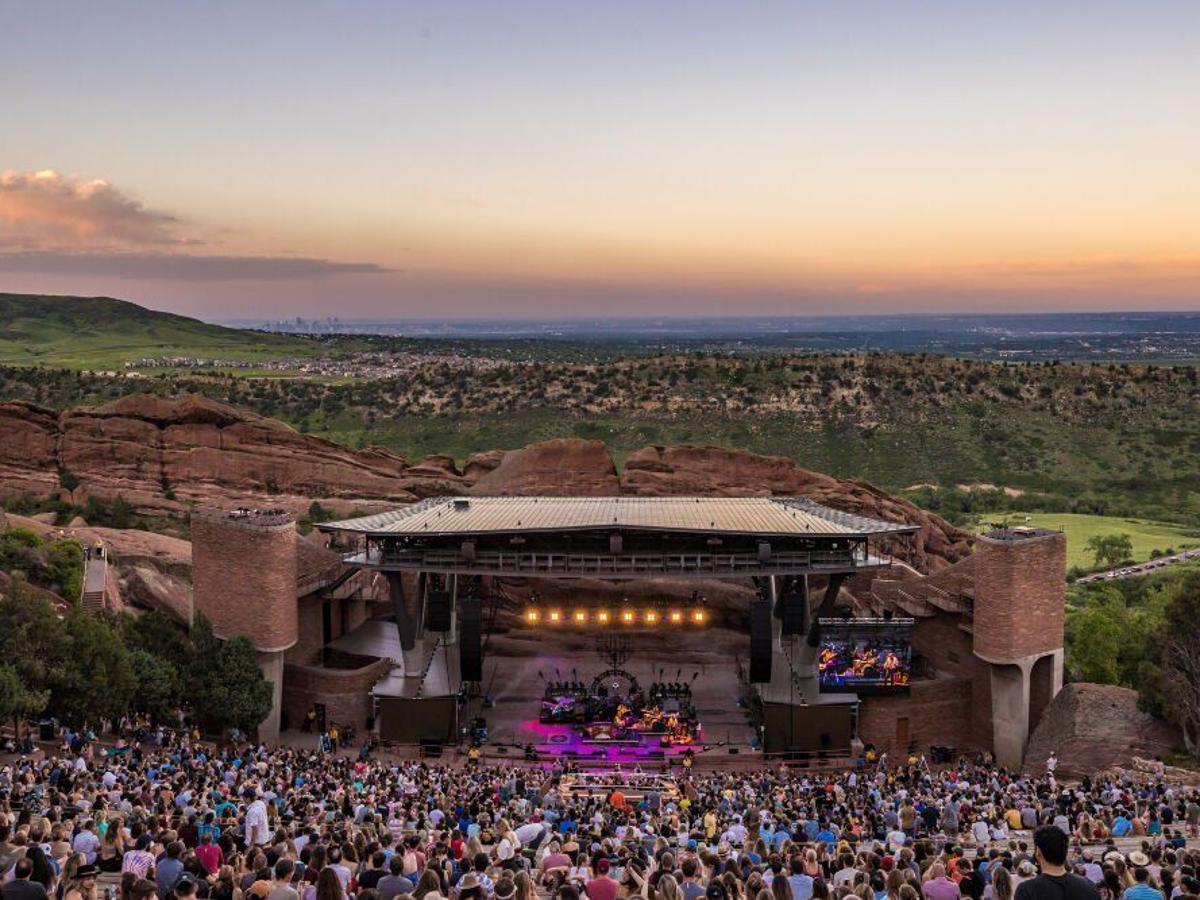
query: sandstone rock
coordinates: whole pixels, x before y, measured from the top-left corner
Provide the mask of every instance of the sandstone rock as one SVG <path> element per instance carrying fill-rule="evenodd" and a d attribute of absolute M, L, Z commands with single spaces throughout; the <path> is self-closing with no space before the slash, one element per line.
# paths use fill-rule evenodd
<path fill-rule="evenodd" d="M 57 519 L 57 514 L 52 512 L 35 513 L 31 518 L 35 521 L 42 524 L 53 525 Z"/>
<path fill-rule="evenodd" d="M 81 483 L 68 497 L 78 504 L 91 495 L 108 502 L 120 496 L 142 513 L 180 515 L 185 500 L 226 505 L 281 506 L 303 515 L 312 498 L 368 499 L 405 503 L 436 493 L 462 493 L 466 486 L 447 457 L 434 457 L 413 468 L 400 456 L 379 448 L 355 452 L 324 440 L 299 433 L 283 423 L 195 396 L 168 399 L 147 395 L 133 395 L 95 408 L 82 408 L 58 414 L 23 402 L 0 404 L 0 496 L 47 495 L 59 490 L 59 473 L 66 470 Z"/>
<path fill-rule="evenodd" d="M 500 450 L 493 450 L 471 454 L 463 468 L 463 476 L 470 482 L 475 482 L 498 467 L 503 459 L 506 451 Z"/>
<path fill-rule="evenodd" d="M 478 478 L 471 487 L 471 493 L 478 495 L 571 495 L 612 496 L 620 493 L 620 484 L 612 458 L 603 442 L 571 438 L 551 440 L 506 452 L 497 467 Z"/>
<path fill-rule="evenodd" d="M 652 446 L 636 451 L 628 458 L 621 479 L 621 492 L 645 496 L 698 494 L 708 496 L 803 496 L 830 507 L 892 522 L 903 522 L 921 526 L 913 540 L 893 542 L 884 547 L 922 572 L 934 571 L 970 554 L 972 535 L 905 500 L 888 494 L 865 482 L 839 479 L 802 468 L 789 459 L 715 447 L 674 447 Z"/>
<path fill-rule="evenodd" d="M 1060 773 L 1067 776 L 1079 776 L 1116 766 L 1129 767 L 1134 757 L 1159 758 L 1172 751 L 1179 741 L 1173 728 L 1137 709 L 1137 691 L 1118 686 L 1087 683 L 1067 684 L 1045 710 L 1030 739 L 1025 756 L 1025 770 L 1042 772 L 1051 750 L 1057 754 Z"/>
<path fill-rule="evenodd" d="M 86 528 L 88 523 L 81 516 L 76 516 L 70 520 L 68 527 L 73 529 L 76 528 Z"/>

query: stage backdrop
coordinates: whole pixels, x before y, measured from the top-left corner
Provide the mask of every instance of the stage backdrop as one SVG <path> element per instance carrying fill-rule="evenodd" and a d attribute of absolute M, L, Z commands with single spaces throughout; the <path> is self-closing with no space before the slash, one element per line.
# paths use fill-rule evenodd
<path fill-rule="evenodd" d="M 411 744 L 426 742 L 455 743 L 457 739 L 457 702 L 455 697 L 443 697 L 420 699 L 381 697 L 378 701 L 379 729 L 381 740 Z"/>
<path fill-rule="evenodd" d="M 771 753 L 824 751 L 837 755 L 848 753 L 853 735 L 854 704 L 823 704 L 806 706 L 777 703 L 763 703 L 764 727 L 764 752 Z"/>

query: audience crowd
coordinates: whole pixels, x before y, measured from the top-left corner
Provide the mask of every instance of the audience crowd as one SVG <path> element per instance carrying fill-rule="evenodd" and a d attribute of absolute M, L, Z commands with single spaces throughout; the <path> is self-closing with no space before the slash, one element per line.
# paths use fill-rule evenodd
<path fill-rule="evenodd" d="M 1101 775 L 1061 784 L 1052 771 L 1035 776 L 1013 774 L 980 758 L 932 768 L 919 759 L 891 768 L 884 762 L 830 775 L 770 770 L 683 772 L 675 780 L 627 770 L 577 780 L 565 764 L 452 766 L 258 746 L 218 749 L 185 736 L 166 738 L 163 745 L 119 745 L 108 750 L 70 734 L 60 754 L 12 756 L 0 770 L 0 865 L 3 900 L 98 900 L 100 893 L 124 900 L 529 900 L 542 896 L 561 900 L 843 900 L 1200 900 L 1200 849 L 1188 846 L 1200 833 L 1200 793 L 1145 774 Z"/>

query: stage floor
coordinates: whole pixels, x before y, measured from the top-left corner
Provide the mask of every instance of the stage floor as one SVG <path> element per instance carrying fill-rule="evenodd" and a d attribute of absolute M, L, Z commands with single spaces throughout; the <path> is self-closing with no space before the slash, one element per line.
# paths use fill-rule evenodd
<path fill-rule="evenodd" d="M 515 631 L 505 635 L 492 634 L 485 652 L 483 688 L 495 700 L 492 709 L 479 709 L 472 703 L 472 715 L 482 715 L 488 722 L 490 744 L 522 747 L 531 743 L 542 753 L 576 751 L 581 758 L 619 762 L 651 761 L 663 753 L 676 759 L 686 747 L 662 748 L 657 737 L 645 736 L 639 746 L 585 744 L 571 725 L 545 725 L 538 720 L 546 680 L 578 680 L 588 683 L 608 665 L 595 650 L 593 637 L 586 634 Z M 740 699 L 735 656 L 739 642 L 748 645 L 745 635 L 716 629 L 635 636 L 632 655 L 623 668 L 635 675 L 644 689 L 657 680 L 690 682 L 703 740 L 693 749 L 733 747 L 748 750 L 753 735 Z"/>

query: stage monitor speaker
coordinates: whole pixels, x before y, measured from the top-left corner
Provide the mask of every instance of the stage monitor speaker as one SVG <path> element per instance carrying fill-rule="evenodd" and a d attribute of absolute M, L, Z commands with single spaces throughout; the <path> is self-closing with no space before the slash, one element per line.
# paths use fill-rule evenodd
<path fill-rule="evenodd" d="M 788 591 L 782 595 L 782 617 L 781 626 L 782 634 L 786 636 L 802 635 L 807 633 L 808 627 L 808 602 L 807 593 L 803 590 Z"/>
<path fill-rule="evenodd" d="M 473 598 L 464 598 L 460 606 L 460 629 L 459 634 L 460 676 L 463 681 L 481 682 L 483 678 L 482 667 L 482 612 L 480 600 Z"/>
<path fill-rule="evenodd" d="M 756 600 L 751 603 L 750 668 L 749 677 L 750 683 L 765 683 L 771 680 L 772 661 L 771 606 L 769 600 Z"/>
<path fill-rule="evenodd" d="M 451 594 L 448 590 L 430 590 L 427 594 L 427 610 L 426 630 L 436 632 L 447 632 L 451 630 L 452 609 Z"/>

